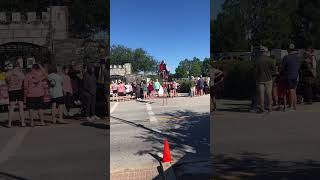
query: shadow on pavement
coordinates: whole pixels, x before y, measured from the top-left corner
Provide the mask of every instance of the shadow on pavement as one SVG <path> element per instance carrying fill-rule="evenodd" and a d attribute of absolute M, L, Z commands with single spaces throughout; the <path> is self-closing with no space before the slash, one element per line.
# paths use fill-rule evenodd
<path fill-rule="evenodd" d="M 88 122 L 84 122 L 80 124 L 83 126 L 87 126 L 96 128 L 101 129 L 110 129 L 110 125 L 109 125 L 102 123 L 98 123 Z"/>
<path fill-rule="evenodd" d="M 235 179 L 258 180 L 316 180 L 320 179 L 320 162 L 316 162 L 311 160 L 307 160 L 303 162 L 288 162 L 275 160 L 267 158 L 267 155 L 254 153 L 244 152 L 240 154 L 235 156 L 230 156 L 223 154 L 215 155 L 213 160 L 214 166 L 214 179 L 220 180 L 227 179 Z"/>
<path fill-rule="evenodd" d="M 18 177 L 14 175 L 2 172 L 0 172 L 0 179 L 3 180 L 28 180 L 28 179 L 20 177 Z"/>
<path fill-rule="evenodd" d="M 163 142 L 166 137 L 169 142 L 173 160 L 179 157 L 179 161 L 174 161 L 173 169 L 178 179 L 192 179 L 191 176 L 203 179 L 209 179 L 213 174 L 210 158 L 210 148 L 209 144 L 210 130 L 210 124 L 209 113 L 201 113 L 189 111 L 178 111 L 173 113 L 165 113 L 160 115 L 167 116 L 170 120 L 163 122 L 159 122 L 160 125 L 165 124 L 165 128 L 159 132 L 152 130 L 145 134 L 137 137 L 147 142 L 154 144 L 151 150 L 142 150 L 137 152 L 136 155 L 151 154 L 163 153 Z M 173 154 L 184 155 L 176 158 Z M 165 174 L 168 172 L 162 172 Z M 160 176 L 155 178 L 161 178 Z M 144 127 L 142 128 L 149 129 Z"/>

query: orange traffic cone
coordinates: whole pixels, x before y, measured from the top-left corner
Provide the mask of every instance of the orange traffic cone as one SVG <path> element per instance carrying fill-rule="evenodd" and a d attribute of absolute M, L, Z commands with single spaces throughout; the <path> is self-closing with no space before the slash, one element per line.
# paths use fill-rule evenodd
<path fill-rule="evenodd" d="M 172 161 L 171 156 L 169 144 L 167 139 L 165 139 L 164 142 L 164 146 L 163 155 L 162 162 L 170 162 Z"/>

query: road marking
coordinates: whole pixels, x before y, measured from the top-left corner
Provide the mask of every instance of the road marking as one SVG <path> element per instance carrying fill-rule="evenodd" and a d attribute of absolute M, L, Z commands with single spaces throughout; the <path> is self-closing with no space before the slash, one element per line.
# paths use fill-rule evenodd
<path fill-rule="evenodd" d="M 147 112 L 149 116 L 149 119 L 151 123 L 158 123 L 158 121 L 156 117 L 155 116 L 154 111 L 153 113 L 152 108 L 150 104 L 146 103 L 146 107 L 148 112 Z"/>
<path fill-rule="evenodd" d="M 17 131 L 16 135 L 13 136 L 4 147 L 0 153 L 0 164 L 5 162 L 6 161 L 12 156 L 14 155 L 18 148 L 22 143 L 24 139 L 28 133 L 31 129 L 32 128 L 24 128 L 17 130 Z"/>
<path fill-rule="evenodd" d="M 119 104 L 119 102 L 116 102 L 112 108 L 110 110 L 110 114 L 113 113 Z"/>

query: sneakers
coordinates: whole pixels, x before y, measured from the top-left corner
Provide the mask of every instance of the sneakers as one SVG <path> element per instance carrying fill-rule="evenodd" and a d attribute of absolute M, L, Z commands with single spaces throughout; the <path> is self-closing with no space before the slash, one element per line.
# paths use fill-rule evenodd
<path fill-rule="evenodd" d="M 93 117 L 88 117 L 85 119 L 89 122 L 93 122 L 95 120 L 91 118 Z"/>
<path fill-rule="evenodd" d="M 71 112 L 70 112 L 66 114 L 71 117 L 75 115 Z"/>
<path fill-rule="evenodd" d="M 97 116 L 95 115 L 91 117 L 91 118 L 95 120 L 99 120 L 101 119 Z"/>

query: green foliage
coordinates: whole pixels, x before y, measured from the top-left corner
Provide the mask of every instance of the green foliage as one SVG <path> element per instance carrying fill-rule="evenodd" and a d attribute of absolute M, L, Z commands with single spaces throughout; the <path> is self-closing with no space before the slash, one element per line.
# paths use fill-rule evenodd
<path fill-rule="evenodd" d="M 258 45 L 263 44 L 272 48 L 286 48 L 289 43 L 294 42 L 299 48 L 303 47 L 307 44 L 312 44 L 316 48 L 320 48 L 320 11 L 318 11 L 320 7 L 320 0 L 239 0 L 225 0 L 223 4 L 223 8 L 216 20 L 212 20 L 211 24 L 212 52 L 235 51 L 245 51 L 249 50 L 250 45 Z"/>
<path fill-rule="evenodd" d="M 110 52 L 111 60 L 110 64 L 120 64 L 131 63 L 132 65 L 133 71 L 137 73 L 143 72 L 144 73 L 155 73 L 157 72 L 157 68 L 158 62 L 155 58 L 149 55 L 145 50 L 141 48 L 133 49 L 126 47 L 122 45 L 113 45 L 111 48 Z"/>
<path fill-rule="evenodd" d="M 210 62 L 208 58 L 205 58 L 202 62 L 199 58 L 195 57 L 191 60 L 186 59 L 182 61 L 181 60 L 178 66 L 175 70 L 176 74 L 175 78 L 186 78 L 189 76 L 198 76 L 202 74 L 208 74 L 209 70 L 209 62 Z"/>
<path fill-rule="evenodd" d="M 189 93 L 190 92 L 190 88 L 191 84 L 189 80 L 179 80 L 176 82 L 180 84 L 179 93 Z"/>
<path fill-rule="evenodd" d="M 225 75 L 224 82 L 224 97 L 227 98 L 237 99 L 250 98 L 255 89 L 254 69 L 254 65 L 252 61 L 245 60 L 243 61 L 229 60 L 231 61 L 226 61 L 222 62 L 222 61 L 214 63 L 213 67 L 223 70 Z"/>

